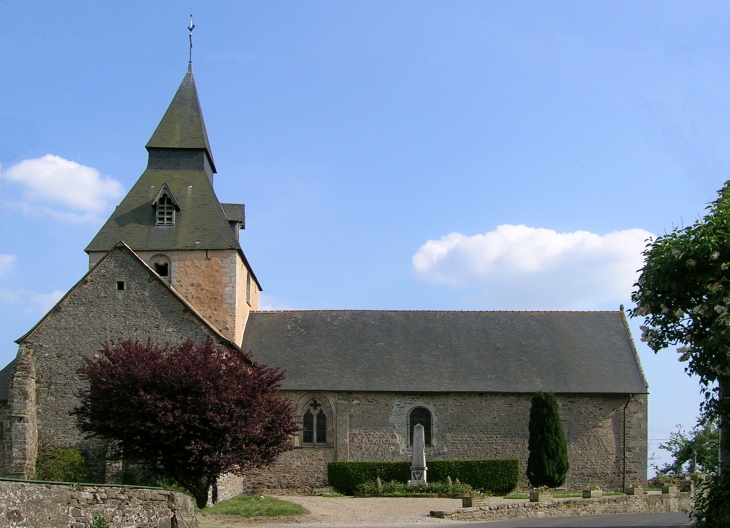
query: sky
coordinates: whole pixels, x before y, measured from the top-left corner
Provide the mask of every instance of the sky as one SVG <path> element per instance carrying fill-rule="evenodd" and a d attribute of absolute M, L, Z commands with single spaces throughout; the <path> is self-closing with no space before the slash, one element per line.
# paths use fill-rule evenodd
<path fill-rule="evenodd" d="M 696 221 L 730 175 L 730 10 L 723 2 L 625 1 L 466 1 L 270 1 L 51 2 L 0 0 L 0 365 L 8 364 L 18 351 L 16 343 L 89 268 L 84 248 L 147 165 L 145 146 L 187 70 L 189 13 L 194 13 L 193 69 L 216 165 L 215 189 L 221 202 L 245 202 L 247 216 L 241 244 L 263 288 L 264 309 L 575 310 L 617 310 L 628 306 L 647 239 Z M 698 381 L 687 376 L 673 349 L 655 354 L 638 341 L 640 320 L 630 322 L 650 388 L 649 435 L 653 464 L 670 460 L 658 447 L 680 423 L 687 430 L 695 424 L 700 400 Z"/>

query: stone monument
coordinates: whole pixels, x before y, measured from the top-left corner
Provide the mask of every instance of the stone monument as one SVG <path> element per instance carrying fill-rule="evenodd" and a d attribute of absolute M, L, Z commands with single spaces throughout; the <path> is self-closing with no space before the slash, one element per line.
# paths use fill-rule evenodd
<path fill-rule="evenodd" d="M 414 428 L 413 437 L 411 475 L 411 480 L 407 481 L 409 486 L 417 486 L 427 484 L 427 472 L 425 452 L 425 434 L 423 425 L 417 424 Z"/>

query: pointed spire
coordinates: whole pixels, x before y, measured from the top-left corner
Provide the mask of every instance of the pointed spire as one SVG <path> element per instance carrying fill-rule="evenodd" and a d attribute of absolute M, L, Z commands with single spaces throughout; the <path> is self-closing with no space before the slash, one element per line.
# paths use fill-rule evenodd
<path fill-rule="evenodd" d="M 161 121 L 146 146 L 147 150 L 154 149 L 200 149 L 206 152 L 212 171 L 216 172 L 211 150 L 192 71 L 192 64 L 188 63 L 188 70 Z"/>

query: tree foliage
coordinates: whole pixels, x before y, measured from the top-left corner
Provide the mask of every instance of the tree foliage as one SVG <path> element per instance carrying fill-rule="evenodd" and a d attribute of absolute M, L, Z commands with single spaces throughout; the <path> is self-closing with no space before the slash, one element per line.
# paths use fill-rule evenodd
<path fill-rule="evenodd" d="M 658 474 L 669 476 L 683 475 L 689 472 L 698 471 L 715 474 L 718 468 L 719 440 L 719 431 L 716 421 L 712 420 L 705 424 L 699 424 L 689 432 L 683 430 L 679 425 L 676 432 L 671 433 L 668 441 L 659 445 L 659 448 L 671 453 L 674 460 L 660 468 L 655 466 Z M 696 454 L 697 467 L 693 467 Z"/>
<path fill-rule="evenodd" d="M 654 352 L 678 344 L 679 361 L 686 362 L 685 372 L 698 376 L 705 399 L 702 408 L 706 421 L 720 416 L 725 424 L 730 417 L 728 399 L 721 397 L 720 387 L 729 387 L 730 367 L 730 188 L 727 182 L 715 201 L 708 206 L 706 215 L 688 227 L 678 228 L 648 243 L 644 253 L 644 265 L 632 296 L 635 307 L 629 312 L 633 317 L 645 317 L 645 324 L 642 328 L 642 338 Z M 722 477 L 717 479 L 706 497 L 696 503 L 695 519 L 701 527 L 730 525 L 729 508 L 719 506 L 730 503 L 730 479 L 724 471 Z"/>
<path fill-rule="evenodd" d="M 532 398 L 529 421 L 529 438 L 528 442 L 529 454 L 527 468 L 527 475 L 532 487 L 546 486 L 550 488 L 560 487 L 564 484 L 569 467 L 567 443 L 560 419 L 557 399 L 553 393 L 536 392 Z"/>
<path fill-rule="evenodd" d="M 77 449 L 70 447 L 50 447 L 40 446 L 38 450 L 38 455 L 36 461 L 36 473 L 35 478 L 39 480 L 69 482 L 86 482 L 88 479 L 88 469 L 86 463 L 81 454 Z"/>
<path fill-rule="evenodd" d="M 219 347 L 209 338 L 199 345 L 189 341 L 179 345 L 154 346 L 151 342 L 126 341 L 104 345 L 99 355 L 85 360 L 85 364 L 79 371 L 80 377 L 88 381 L 88 388 L 79 393 L 80 404 L 73 412 L 82 431 L 113 442 L 118 455 L 129 461 L 146 465 L 161 476 L 172 478 L 191 493 L 201 509 L 207 503 L 209 490 L 221 474 L 229 472 L 241 475 L 250 468 L 271 463 L 276 456 L 292 447 L 291 435 L 297 431 L 293 408 L 277 394 L 284 376 L 279 370 L 257 364 L 241 351 Z"/>

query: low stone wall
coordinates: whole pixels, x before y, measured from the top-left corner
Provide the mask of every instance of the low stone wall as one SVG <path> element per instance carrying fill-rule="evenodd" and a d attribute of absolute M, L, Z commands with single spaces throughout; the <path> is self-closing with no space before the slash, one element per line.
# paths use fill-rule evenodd
<path fill-rule="evenodd" d="M 453 520 L 474 521 L 492 521 L 531 518 L 562 517 L 571 516 L 654 513 L 685 512 L 690 510 L 692 505 L 692 497 L 690 493 L 680 493 L 676 495 L 660 495 L 654 494 L 635 496 L 620 496 L 589 499 L 574 499 L 556 500 L 552 502 L 527 502 L 507 503 L 471 508 L 462 508 L 452 512 L 432 511 L 431 516 Z"/>
<path fill-rule="evenodd" d="M 135 489 L 120 487 L 60 485 L 10 481 L 0 481 L 0 527 L 54 527 L 89 528 L 95 516 L 107 520 L 109 528 L 119 528 L 133 526 L 137 528 L 197 528 L 192 500 L 186 495 L 163 490 Z"/>

